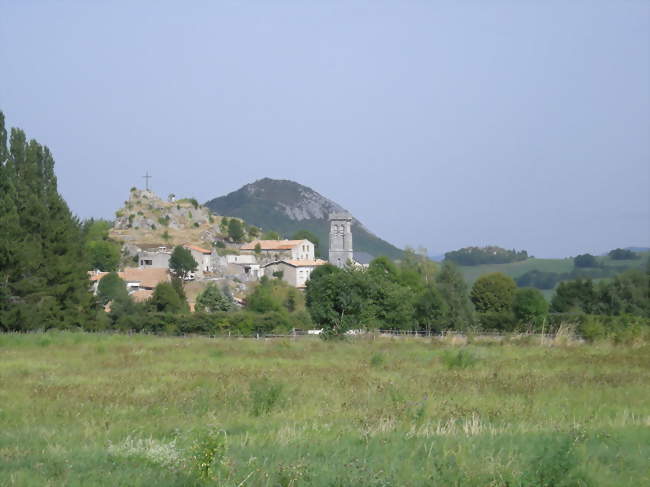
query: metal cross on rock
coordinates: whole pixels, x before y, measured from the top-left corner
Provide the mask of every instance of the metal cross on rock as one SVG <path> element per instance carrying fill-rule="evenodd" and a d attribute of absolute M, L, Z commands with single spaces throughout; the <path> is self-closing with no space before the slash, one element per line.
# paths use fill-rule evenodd
<path fill-rule="evenodd" d="M 148 174 L 148 170 L 143 178 L 145 178 L 146 184 L 146 190 L 149 191 L 149 187 L 148 183 L 150 178 L 152 178 L 153 177 Z"/>

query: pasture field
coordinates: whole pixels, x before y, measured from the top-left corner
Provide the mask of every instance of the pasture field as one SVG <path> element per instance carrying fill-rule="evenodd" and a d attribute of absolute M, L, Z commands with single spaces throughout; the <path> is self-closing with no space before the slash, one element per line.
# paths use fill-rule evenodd
<path fill-rule="evenodd" d="M 472 266 L 458 266 L 468 284 L 471 286 L 480 276 L 495 272 L 501 272 L 515 279 L 532 270 L 537 270 L 545 272 L 566 273 L 571 272 L 574 268 L 573 258 L 557 259 L 550 259 L 530 258 L 523 261 L 501 264 L 487 264 Z"/>
<path fill-rule="evenodd" d="M 631 486 L 650 485 L 650 345 L 578 344 L 561 340 L 541 345 L 532 338 L 462 344 L 425 339 L 356 339 L 343 342 L 324 342 L 319 339 L 281 340 L 222 339 L 113 335 L 61 332 L 23 335 L 0 335 L 0 486 L 310 486 Z"/>

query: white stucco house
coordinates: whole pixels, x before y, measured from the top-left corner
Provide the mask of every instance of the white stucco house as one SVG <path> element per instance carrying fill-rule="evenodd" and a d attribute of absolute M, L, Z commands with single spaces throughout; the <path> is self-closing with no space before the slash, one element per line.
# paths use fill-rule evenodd
<path fill-rule="evenodd" d="M 138 252 L 138 264 L 141 269 L 150 268 L 157 268 L 168 269 L 172 250 L 164 246 L 154 248 L 144 249 Z"/>
<path fill-rule="evenodd" d="M 290 285 L 297 288 L 304 288 L 314 269 L 322 265 L 327 264 L 327 261 L 316 259 L 288 259 L 272 262 L 263 266 L 264 275 L 270 277 L 275 273 L 282 272 L 282 279 Z"/>
<path fill-rule="evenodd" d="M 187 243 L 182 246 L 188 250 L 189 250 L 198 265 L 197 274 L 201 275 L 206 272 L 211 272 L 212 250 L 207 249 Z"/>
<path fill-rule="evenodd" d="M 280 260 L 284 259 L 297 260 L 314 260 L 314 244 L 308 240 L 304 239 L 302 240 L 255 240 L 249 243 L 243 245 L 240 249 L 241 254 L 256 255 L 261 259 L 268 260 Z M 258 252 L 255 251 L 258 247 Z"/>

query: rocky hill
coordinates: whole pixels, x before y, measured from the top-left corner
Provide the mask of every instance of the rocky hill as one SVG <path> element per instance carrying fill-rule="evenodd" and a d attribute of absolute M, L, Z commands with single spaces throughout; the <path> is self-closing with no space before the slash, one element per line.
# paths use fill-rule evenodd
<path fill-rule="evenodd" d="M 244 186 L 238 190 L 209 201 L 204 205 L 215 213 L 226 216 L 232 216 L 243 219 L 248 223 L 265 229 L 277 231 L 289 238 L 295 232 L 302 229 L 309 230 L 319 238 L 322 255 L 327 255 L 329 225 L 328 220 L 329 213 L 346 211 L 342 206 L 321 195 L 312 189 L 292 181 L 266 178 Z M 369 254 L 373 256 L 385 255 L 391 258 L 400 258 L 403 251 L 378 237 L 365 228 L 361 222 L 354 218 L 354 224 L 352 229 L 355 254 Z"/>
<path fill-rule="evenodd" d="M 201 205 L 194 199 L 182 199 L 175 201 L 165 201 L 151 191 L 132 188 L 129 197 L 122 208 L 117 211 L 113 227 L 110 233 L 110 237 L 121 242 L 142 246 L 166 244 L 171 245 L 176 245 L 188 242 L 203 245 L 210 248 L 213 242 L 221 236 L 219 225 L 221 217 L 211 214 L 209 209 Z"/>

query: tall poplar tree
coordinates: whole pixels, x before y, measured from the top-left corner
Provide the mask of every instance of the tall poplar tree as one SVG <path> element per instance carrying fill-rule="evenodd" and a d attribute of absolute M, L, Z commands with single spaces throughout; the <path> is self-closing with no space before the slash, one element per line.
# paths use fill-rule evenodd
<path fill-rule="evenodd" d="M 71 213 L 67 205 L 58 192 L 51 152 L 34 140 L 28 142 L 22 130 L 12 128 L 8 147 L 3 115 L 0 111 L 0 307 L 2 328 L 20 330 L 42 328 L 83 326 L 91 316 L 93 301 L 86 272 L 80 223 Z"/>

